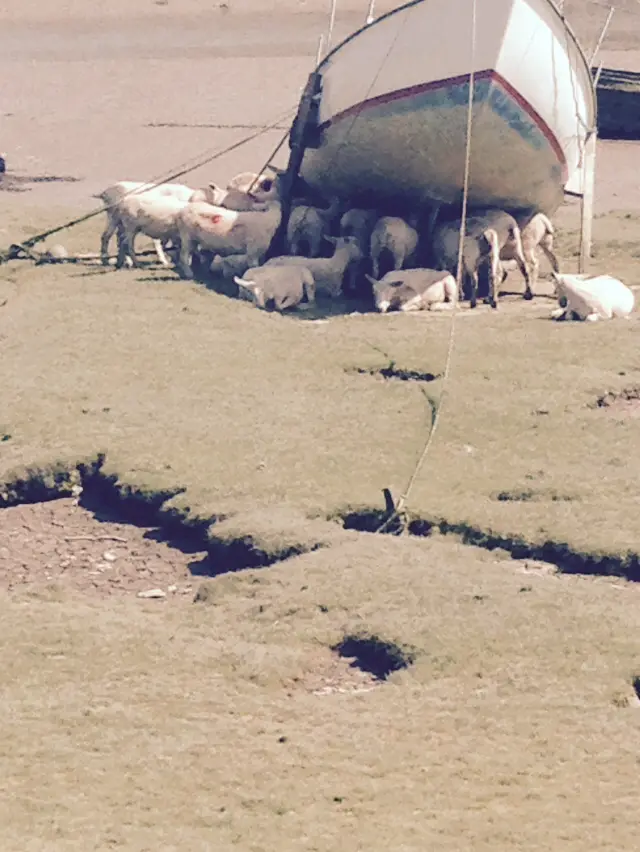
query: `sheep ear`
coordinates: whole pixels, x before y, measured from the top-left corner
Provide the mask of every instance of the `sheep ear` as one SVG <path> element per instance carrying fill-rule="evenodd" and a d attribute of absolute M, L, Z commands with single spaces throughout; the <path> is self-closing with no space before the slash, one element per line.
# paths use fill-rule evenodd
<path fill-rule="evenodd" d="M 324 235 L 324 239 L 333 244 L 337 244 L 338 240 L 338 238 L 332 236 L 326 235 Z"/>
<path fill-rule="evenodd" d="M 374 285 L 378 283 L 377 279 L 376 279 L 369 275 L 370 274 L 365 273 L 365 277 L 368 281 Z"/>
<path fill-rule="evenodd" d="M 248 289 L 254 289 L 256 286 L 255 282 L 249 281 L 237 276 L 234 276 L 234 282 L 238 285 L 244 287 Z"/>

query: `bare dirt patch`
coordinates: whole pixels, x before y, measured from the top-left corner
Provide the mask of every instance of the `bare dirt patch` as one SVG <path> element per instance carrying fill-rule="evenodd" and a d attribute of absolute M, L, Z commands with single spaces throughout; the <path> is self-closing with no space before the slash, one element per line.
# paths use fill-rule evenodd
<path fill-rule="evenodd" d="M 317 695 L 346 694 L 356 694 L 368 692 L 382 685 L 383 681 L 354 664 L 354 660 L 343 657 L 337 653 L 325 647 L 319 647 L 308 653 L 305 660 L 307 670 L 302 674 L 291 679 L 290 683 L 286 684 L 289 691 L 300 690 Z"/>
<path fill-rule="evenodd" d="M 113 521 L 98 512 L 93 513 L 80 506 L 74 497 L 47 502 L 15 506 L 0 510 L 0 586 L 10 591 L 46 586 L 79 591 L 100 598 L 126 594 L 133 595 L 153 589 L 161 589 L 168 596 L 190 594 L 192 590 L 189 563 L 195 558 L 159 540 L 157 531 L 151 528 Z"/>
<path fill-rule="evenodd" d="M 633 387 L 624 389 L 619 392 L 614 392 L 610 391 L 599 397 L 593 407 L 598 409 L 602 409 L 613 415 L 628 417 L 640 417 L 640 386 Z"/>

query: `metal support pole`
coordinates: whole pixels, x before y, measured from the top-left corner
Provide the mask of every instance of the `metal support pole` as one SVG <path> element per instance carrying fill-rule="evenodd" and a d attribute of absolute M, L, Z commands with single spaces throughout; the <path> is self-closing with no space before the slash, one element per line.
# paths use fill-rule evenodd
<path fill-rule="evenodd" d="M 579 273 L 586 273 L 591 256 L 592 244 L 592 233 L 595 185 L 595 168 L 597 133 L 595 129 L 588 137 L 585 143 L 583 169 L 583 192 L 581 210 L 581 231 L 579 261 Z"/>

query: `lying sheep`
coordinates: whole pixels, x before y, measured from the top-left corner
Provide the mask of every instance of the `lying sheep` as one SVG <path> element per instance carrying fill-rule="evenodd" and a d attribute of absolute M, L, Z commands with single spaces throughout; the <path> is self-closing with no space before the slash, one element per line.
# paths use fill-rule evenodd
<path fill-rule="evenodd" d="M 306 304 L 312 304 L 315 300 L 315 288 L 314 277 L 306 267 L 295 266 L 268 267 L 264 266 L 253 269 L 243 277 L 234 276 L 234 280 L 238 286 L 242 297 L 250 295 L 257 306 L 263 309 L 268 309 L 272 308 L 278 311 L 290 310 L 302 305 L 306 299 Z"/>
<path fill-rule="evenodd" d="M 260 264 L 269 247 L 281 220 L 282 214 L 279 193 L 279 179 L 263 183 L 263 189 L 251 194 L 260 204 L 259 208 L 246 211 L 235 211 L 202 202 L 190 202 L 178 213 L 177 222 L 180 245 L 178 268 L 182 277 L 192 278 L 191 257 L 196 248 L 211 251 L 221 256 L 236 255 L 246 255 L 248 266 L 256 266 Z"/>
<path fill-rule="evenodd" d="M 324 237 L 336 247 L 333 256 L 329 258 L 307 258 L 296 256 L 281 256 L 270 259 L 264 264 L 265 268 L 281 266 L 300 266 L 309 269 L 313 276 L 317 292 L 321 292 L 333 297 L 339 296 L 341 291 L 345 273 L 350 264 L 359 261 L 362 255 L 357 240 L 353 237 Z"/>
<path fill-rule="evenodd" d="M 589 321 L 596 321 L 600 319 L 628 318 L 634 308 L 635 300 L 633 291 L 619 280 L 609 275 L 590 276 L 582 274 L 558 274 L 554 272 L 553 277 L 560 306 L 551 313 L 552 318 L 559 320 L 573 318 Z"/>
<path fill-rule="evenodd" d="M 383 313 L 394 310 L 398 310 L 406 312 L 420 310 L 439 310 L 451 308 L 458 302 L 458 285 L 452 274 L 445 270 L 436 270 L 419 268 L 401 271 L 391 271 L 378 281 L 370 276 L 366 276 L 373 286 L 373 293 L 377 309 Z"/>
<path fill-rule="evenodd" d="M 340 203 L 339 199 L 334 199 L 328 208 L 324 209 L 308 205 L 297 205 L 292 208 L 287 225 L 287 244 L 290 254 L 315 258 L 320 256 L 324 237 L 329 235 L 331 223 L 339 211 Z"/>
<path fill-rule="evenodd" d="M 383 261 L 385 266 L 390 264 L 392 269 L 397 271 L 412 263 L 417 249 L 419 237 L 415 228 L 401 217 L 381 217 L 376 223 L 372 231 L 370 239 L 370 255 L 372 266 L 373 278 L 380 279 L 380 268 Z"/>
<path fill-rule="evenodd" d="M 462 253 L 462 284 L 468 286 L 470 293 L 470 304 L 473 309 L 477 305 L 478 273 L 481 266 L 487 264 L 489 268 L 489 296 L 488 300 L 492 307 L 497 307 L 498 284 L 497 279 L 500 267 L 500 252 L 508 245 L 516 259 L 529 288 L 529 277 L 523 254 L 520 230 L 514 217 L 504 211 L 495 209 L 476 212 L 467 218 Z M 432 247 L 433 255 L 437 265 L 448 270 L 453 274 L 457 273 L 461 219 L 445 222 L 435 226 Z"/>
<path fill-rule="evenodd" d="M 537 285 L 539 270 L 538 248 L 541 248 L 555 273 L 559 273 L 559 266 L 557 258 L 553 251 L 554 231 L 553 225 L 549 218 L 543 213 L 537 213 L 530 219 L 517 218 L 521 233 L 522 252 L 529 276 L 524 295 L 524 299 L 532 299 Z M 500 250 L 500 261 L 517 261 L 514 249 L 514 245 L 511 241 Z M 503 265 L 502 274 L 502 283 L 507 278 L 507 272 Z"/>

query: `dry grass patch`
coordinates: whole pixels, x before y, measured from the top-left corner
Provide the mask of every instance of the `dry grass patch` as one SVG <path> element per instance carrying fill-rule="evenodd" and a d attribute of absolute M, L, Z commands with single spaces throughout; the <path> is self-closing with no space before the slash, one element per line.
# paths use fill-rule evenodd
<path fill-rule="evenodd" d="M 636 707 L 615 702 L 638 674 L 639 587 L 599 581 L 520 573 L 517 564 L 446 542 L 360 536 L 353 541 L 265 568 L 210 579 L 214 605 L 112 599 L 108 608 L 59 591 L 55 597 L 1 596 L 3 659 L 0 706 L 12 723 L 3 727 L 0 744 L 8 796 L 0 811 L 7 848 L 86 849 L 86 843 L 136 852 L 162 841 L 164 848 L 206 849 L 213 840 L 220 849 L 319 849 L 460 848 L 460 837 L 473 837 L 473 849 L 533 850 L 560 846 L 568 852 L 632 849 L 640 824 L 632 803 L 637 777 L 638 732 Z M 330 652 L 348 636 L 375 636 L 415 654 L 411 667 L 393 673 L 377 688 Z"/>
<path fill-rule="evenodd" d="M 11 438 L 0 443 L 0 472 L 6 483 L 37 461 L 42 468 L 105 452 L 102 476 L 143 503 L 156 500 L 179 521 L 191 516 L 196 524 L 250 512 L 292 507 L 303 518 L 355 511 L 361 506 L 383 511 L 383 488 L 400 495 L 419 455 L 442 390 L 442 382 L 370 381 L 352 369 L 437 377 L 443 370 L 451 322 L 447 316 L 343 316 L 322 324 L 268 314 L 152 269 L 119 272 L 56 266 L 34 268 L 11 264 L 0 271 L 9 302 L 0 311 L 0 375 L 3 387 L 2 431 Z M 602 417 L 586 405 L 605 391 L 617 392 L 640 379 L 640 364 L 636 358 L 637 316 L 627 323 L 557 324 L 548 319 L 549 301 L 506 297 L 498 311 L 460 312 L 453 359 L 439 431 L 409 505 L 414 518 L 468 528 L 503 538 L 518 538 L 537 547 L 560 544 L 572 551 L 624 558 L 639 550 L 636 507 L 640 438 L 632 423 Z M 96 246 L 100 223 L 88 222 L 71 239 Z M 622 260 L 614 258 L 617 272 L 629 280 L 640 263 L 627 253 Z M 559 229 L 563 256 L 575 235 L 568 222 Z M 533 494 L 534 500 L 495 500 L 495 495 Z M 619 231 L 619 216 L 606 221 Z M 515 278 L 507 289 L 522 288 Z"/>

